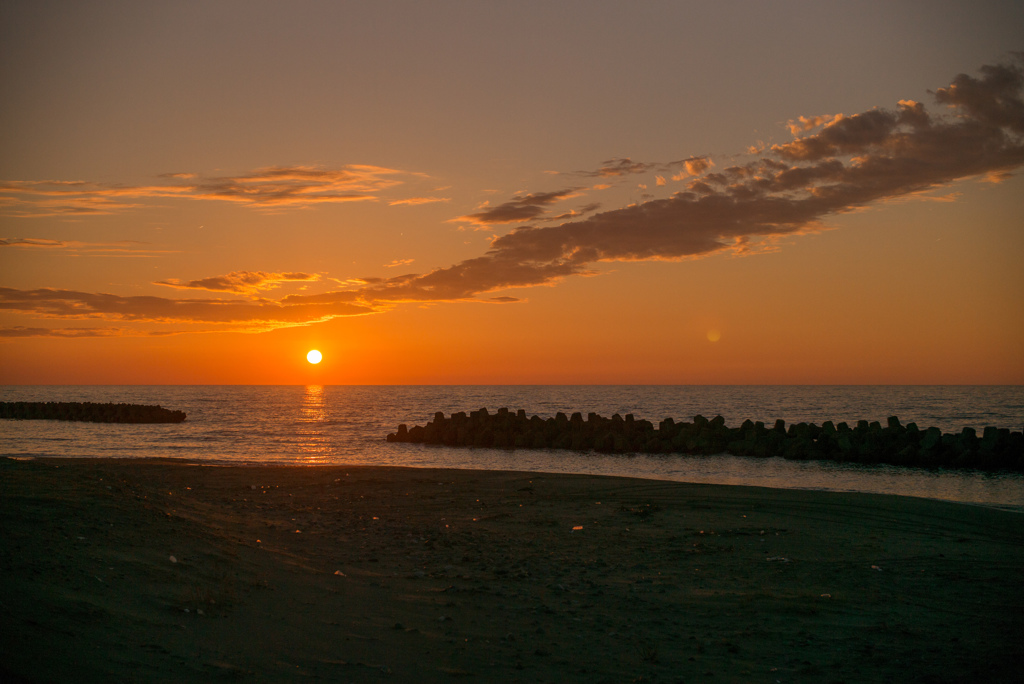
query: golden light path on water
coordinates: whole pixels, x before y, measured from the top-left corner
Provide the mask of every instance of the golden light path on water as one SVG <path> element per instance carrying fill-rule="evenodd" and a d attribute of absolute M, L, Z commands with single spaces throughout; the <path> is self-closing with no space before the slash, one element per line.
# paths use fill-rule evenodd
<path fill-rule="evenodd" d="M 325 393 L 323 385 L 310 385 L 305 387 L 305 392 L 303 396 L 298 423 L 299 448 L 303 455 L 303 462 L 311 464 L 328 462 L 328 456 L 332 453 L 331 440 L 324 428 L 328 418 Z"/>

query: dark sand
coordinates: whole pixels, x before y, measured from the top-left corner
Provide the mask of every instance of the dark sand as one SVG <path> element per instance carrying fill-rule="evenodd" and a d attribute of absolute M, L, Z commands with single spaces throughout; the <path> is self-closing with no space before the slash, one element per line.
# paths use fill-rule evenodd
<path fill-rule="evenodd" d="M 327 681 L 350 682 L 985 682 L 1022 681 L 1024 662 L 1024 517 L 1021 513 L 902 497 L 688 484 L 588 476 L 364 467 L 211 467 L 170 460 L 0 460 L 0 680 L 44 682 Z"/>

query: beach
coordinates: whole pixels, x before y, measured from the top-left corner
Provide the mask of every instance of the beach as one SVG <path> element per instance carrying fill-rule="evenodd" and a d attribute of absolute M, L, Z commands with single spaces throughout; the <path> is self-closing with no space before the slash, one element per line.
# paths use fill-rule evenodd
<path fill-rule="evenodd" d="M 1016 511 L 898 496 L 697 484 L 582 475 L 360 466 L 223 466 L 171 459 L 0 459 L 0 610 L 3 616 L 1 680 L 17 682 L 113 681 L 566 682 L 890 682 L 1020 681 L 1024 614 L 1024 517 Z"/>

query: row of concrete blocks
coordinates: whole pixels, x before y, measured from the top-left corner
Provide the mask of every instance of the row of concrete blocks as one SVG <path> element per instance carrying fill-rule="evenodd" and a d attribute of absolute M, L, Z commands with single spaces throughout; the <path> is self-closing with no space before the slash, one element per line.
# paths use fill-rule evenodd
<path fill-rule="evenodd" d="M 608 453 L 717 454 L 723 453 L 759 457 L 781 457 L 804 460 L 815 459 L 930 467 L 970 468 L 1024 472 L 1024 433 L 987 426 L 980 437 L 972 427 L 955 434 L 944 434 L 937 428 L 919 429 L 915 423 L 903 425 L 895 415 L 888 418 L 884 427 L 878 422 L 860 421 L 854 426 L 826 421 L 820 425 L 809 423 L 786 424 L 780 419 L 769 428 L 764 422 L 745 421 L 739 428 L 728 428 L 720 415 L 710 420 L 698 414 L 691 422 L 676 422 L 669 417 L 658 424 L 616 414 L 607 419 L 591 412 L 585 421 L 581 413 L 559 414 L 552 418 L 528 417 L 524 409 L 513 413 L 503 408 L 492 414 L 485 410 L 453 413 L 450 418 L 439 412 L 424 427 L 400 425 L 397 432 L 387 435 L 387 441 L 495 448 L 567 449 Z"/>
<path fill-rule="evenodd" d="M 0 402 L 0 418 L 13 419 L 33 419 L 117 423 L 181 423 L 187 418 L 185 412 L 166 409 L 159 406 L 119 403 L 67 402 Z"/>

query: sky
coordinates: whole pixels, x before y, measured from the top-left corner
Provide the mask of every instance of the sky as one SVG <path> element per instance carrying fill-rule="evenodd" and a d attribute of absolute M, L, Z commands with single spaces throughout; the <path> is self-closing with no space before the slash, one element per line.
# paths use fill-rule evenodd
<path fill-rule="evenodd" d="M 0 9 L 0 384 L 1024 384 L 1024 4 L 1013 1 L 828 2 L 411 2 L 11 2 Z M 320 365 L 305 361 L 314 347 L 324 354 Z"/>

